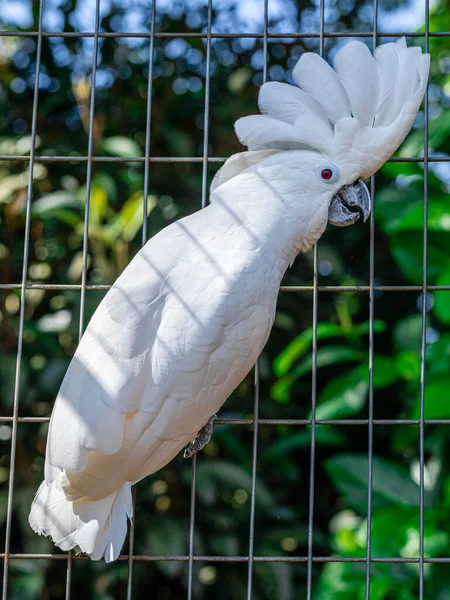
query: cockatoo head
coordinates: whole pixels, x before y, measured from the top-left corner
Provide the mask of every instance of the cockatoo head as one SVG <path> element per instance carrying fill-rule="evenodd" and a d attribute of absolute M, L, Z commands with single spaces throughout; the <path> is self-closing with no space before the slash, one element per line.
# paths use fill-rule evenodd
<path fill-rule="evenodd" d="M 262 115 L 247 116 L 238 120 L 235 125 L 236 132 L 242 144 L 250 151 L 235 155 L 224 165 L 213 183 L 213 189 L 249 166 L 262 161 L 288 165 L 291 170 L 303 173 L 311 197 L 318 198 L 328 206 L 328 222 L 338 226 L 352 225 L 359 217 L 358 208 L 366 221 L 371 209 L 370 195 L 363 181 L 375 173 L 396 150 L 405 138 L 414 121 L 425 91 L 429 72 L 429 56 L 416 47 L 407 48 L 404 37 L 396 43 L 389 43 L 379 46 L 373 56 L 365 44 L 354 40 L 338 51 L 334 60 L 334 70 L 316 53 L 304 53 L 293 70 L 293 78 L 299 87 L 277 82 L 266 83 L 261 88 L 258 102 Z"/>

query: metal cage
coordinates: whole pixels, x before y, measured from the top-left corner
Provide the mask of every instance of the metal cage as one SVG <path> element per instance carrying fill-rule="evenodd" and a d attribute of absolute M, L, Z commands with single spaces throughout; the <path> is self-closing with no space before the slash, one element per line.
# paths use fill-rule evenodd
<path fill-rule="evenodd" d="M 424 563 L 450 563 L 450 558 L 425 558 L 424 551 L 424 434 L 426 424 L 450 424 L 446 419 L 424 420 L 426 326 L 426 302 L 422 303 L 422 331 L 420 397 L 420 419 L 375 420 L 373 414 L 374 298 L 376 291 L 388 292 L 449 290 L 450 286 L 427 286 L 427 264 L 428 166 L 430 162 L 448 161 L 448 158 L 428 157 L 428 102 L 425 98 L 425 135 L 423 156 L 390 159 L 397 162 L 422 162 L 424 167 L 423 285 L 398 286 L 374 284 L 374 217 L 372 212 L 370 223 L 370 261 L 369 286 L 318 286 L 318 250 L 314 247 L 314 273 L 312 286 L 285 286 L 280 289 L 285 293 L 313 293 L 313 331 L 311 419 L 259 419 L 259 370 L 257 364 L 254 375 L 254 419 L 218 419 L 217 424 L 253 425 L 253 463 L 248 544 L 248 553 L 243 556 L 198 556 L 194 550 L 195 517 L 196 459 L 194 455 L 192 466 L 189 542 L 189 554 L 181 556 L 134 555 L 134 520 L 132 520 L 128 551 L 118 559 L 128 562 L 127 599 L 132 598 L 133 562 L 162 561 L 181 561 L 189 564 L 187 599 L 193 598 L 193 562 L 237 562 L 246 564 L 248 572 L 247 600 L 252 599 L 253 565 L 259 562 L 298 562 L 307 564 L 307 599 L 312 597 L 312 563 L 341 562 L 361 563 L 365 569 L 365 598 L 370 598 L 371 568 L 374 563 L 415 563 L 419 564 L 420 599 L 424 598 Z M 119 33 L 100 32 L 100 0 L 95 0 L 95 32 L 53 32 L 42 29 L 45 0 L 40 0 L 38 31 L 0 32 L 0 36 L 26 36 L 36 39 L 36 67 L 32 113 L 31 150 L 29 156 L 0 155 L 0 161 L 26 161 L 29 165 L 29 170 L 22 280 L 13 284 L 0 284 L 0 289 L 20 290 L 21 298 L 13 415 L 0 417 L 0 423 L 11 423 L 12 431 L 5 546 L 1 556 L 4 564 L 3 600 L 8 599 L 8 572 L 11 561 L 22 558 L 67 561 L 67 573 L 65 599 L 71 598 L 71 580 L 74 561 L 87 559 L 71 554 L 14 554 L 10 552 L 17 432 L 22 423 L 41 423 L 50 420 L 44 417 L 19 417 L 21 363 L 25 309 L 25 290 L 30 289 L 54 290 L 61 289 L 79 291 L 81 308 L 79 326 L 79 337 L 83 332 L 86 289 L 105 290 L 110 286 L 87 284 L 88 235 L 92 168 L 96 162 L 107 161 L 118 163 L 142 162 L 145 172 L 143 216 L 147 215 L 146 203 L 149 191 L 149 168 L 161 162 L 202 163 L 201 207 L 207 203 L 207 171 L 209 163 L 224 161 L 208 156 L 208 127 L 209 121 L 211 40 L 216 37 L 259 38 L 263 42 L 264 62 L 263 79 L 267 80 L 268 42 L 269 38 L 317 38 L 321 55 L 324 51 L 324 40 L 328 37 L 357 37 L 370 39 L 374 47 L 379 38 L 404 35 L 423 38 L 428 52 L 430 36 L 448 36 L 449 32 L 429 32 L 429 1 L 424 0 L 425 30 L 421 33 L 404 32 L 384 33 L 377 30 L 378 0 L 373 0 L 374 23 L 372 31 L 326 33 L 324 25 L 325 0 L 320 0 L 319 11 L 320 30 L 312 33 L 271 33 L 268 28 L 269 0 L 261 0 L 261 11 L 264 17 L 264 27 L 261 33 L 215 33 L 211 31 L 213 0 L 207 2 L 207 30 L 202 33 L 169 33 L 155 31 L 156 0 L 151 5 L 151 34 L 133 32 Z M 303 556 L 256 556 L 254 552 L 256 467 L 258 446 L 258 428 L 260 424 L 273 426 L 281 424 L 311 426 L 308 535 L 308 553 Z M 368 478 L 369 482 L 366 555 L 359 558 L 314 555 L 313 534 L 315 499 L 315 471 L 316 425 L 352 425 L 367 430 Z M 316 420 L 317 344 L 318 303 L 321 293 L 338 292 L 357 292 L 368 296 L 370 329 L 369 334 L 369 413 L 367 419 Z M 84 226 L 83 263 L 81 285 L 29 283 L 27 278 L 29 254 L 33 172 L 36 161 L 47 163 L 85 163 L 87 168 L 86 207 Z M 374 558 L 371 554 L 373 431 L 376 425 L 394 426 L 399 425 L 419 426 L 420 432 L 420 557 Z M 155 38 L 204 38 L 206 47 L 203 156 L 175 158 L 151 155 L 152 75 Z M 147 38 L 150 50 L 147 98 L 147 121 L 145 135 L 145 157 L 100 157 L 94 155 L 93 137 L 97 63 L 99 39 L 108 37 Z M 90 91 L 89 136 L 86 156 L 62 156 L 38 155 L 36 151 L 36 123 L 39 99 L 39 85 L 42 45 L 44 37 L 74 37 L 93 38 L 92 84 Z M 142 244 L 147 240 L 146 218 L 143 219 Z M 374 176 L 370 190 L 374 194 Z"/>

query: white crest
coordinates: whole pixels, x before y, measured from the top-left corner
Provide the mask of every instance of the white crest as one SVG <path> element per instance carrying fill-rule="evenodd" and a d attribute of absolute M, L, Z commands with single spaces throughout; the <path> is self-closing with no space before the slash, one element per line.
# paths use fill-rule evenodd
<path fill-rule="evenodd" d="M 349 180 L 368 177 L 377 171 L 402 143 L 412 126 L 424 95 L 428 78 L 430 58 L 417 47 L 408 48 L 402 37 L 395 43 L 388 43 L 378 47 L 373 56 L 365 44 L 355 41 L 349 43 L 336 53 L 333 69 L 316 53 L 303 53 L 293 71 L 293 78 L 300 88 L 277 82 L 268 82 L 261 87 L 258 102 L 262 114 L 244 117 L 235 122 L 235 130 L 242 144 L 253 150 L 313 149 L 326 155 L 332 160 L 345 165 L 346 176 Z"/>

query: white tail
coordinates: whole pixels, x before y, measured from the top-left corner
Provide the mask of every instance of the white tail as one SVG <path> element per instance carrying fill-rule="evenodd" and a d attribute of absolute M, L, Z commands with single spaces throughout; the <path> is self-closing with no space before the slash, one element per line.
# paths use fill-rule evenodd
<path fill-rule="evenodd" d="M 131 518 L 132 501 L 131 490 L 131 485 L 128 481 L 117 491 L 103 498 L 96 500 L 82 498 L 73 502 L 67 500 L 59 484 L 60 475 L 49 485 L 44 481 L 39 488 L 34 499 L 29 517 L 29 523 L 33 530 L 40 535 L 50 536 L 56 545 L 66 551 L 75 548 L 82 552 L 89 554 L 92 560 L 99 560 L 104 556 L 106 563 L 115 560 L 118 556 L 124 543 L 127 531 L 127 518 Z"/>

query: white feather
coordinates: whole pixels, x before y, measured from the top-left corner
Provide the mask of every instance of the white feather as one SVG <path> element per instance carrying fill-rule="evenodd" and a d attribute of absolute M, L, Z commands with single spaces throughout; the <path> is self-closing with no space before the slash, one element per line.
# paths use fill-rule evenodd
<path fill-rule="evenodd" d="M 343 85 L 335 71 L 318 55 L 312 53 L 304 53 L 300 58 L 293 70 L 293 77 L 297 84 L 304 90 L 309 93 L 314 100 L 322 106 L 325 115 L 333 123 L 344 117 L 351 115 L 351 108 L 349 99 Z"/>
<path fill-rule="evenodd" d="M 267 82 L 261 86 L 258 99 L 258 105 L 261 113 L 266 114 L 271 117 L 292 124 L 294 124 L 298 117 L 303 114 L 308 114 L 323 119 L 324 115 L 322 107 L 306 92 L 293 86 L 284 83 L 276 82 Z"/>
<path fill-rule="evenodd" d="M 332 143 L 333 139 L 333 130 L 329 122 L 311 115 L 302 115 L 295 121 L 295 127 L 305 144 L 313 148 L 316 148 L 325 153 Z"/>
<path fill-rule="evenodd" d="M 210 187 L 210 192 L 212 192 L 225 182 L 236 176 L 244 170 L 276 152 L 278 150 L 265 150 L 261 151 L 251 151 L 238 153 L 231 156 L 217 172 L 214 177 Z"/>
<path fill-rule="evenodd" d="M 384 117 L 389 110 L 391 105 L 397 80 L 398 62 L 398 44 L 394 43 L 387 43 L 377 47 L 375 51 L 375 58 L 379 66 L 381 87 L 379 99 L 379 103 L 375 120 L 375 126 L 384 125 Z"/>
<path fill-rule="evenodd" d="M 334 66 L 346 91 L 351 104 L 351 108 L 353 116 L 358 119 L 362 126 L 372 125 L 379 104 L 380 88 L 380 77 L 378 64 L 365 44 L 357 41 L 352 41 L 337 52 L 334 61 Z"/>
<path fill-rule="evenodd" d="M 407 48 L 403 37 L 395 45 L 395 52 L 389 48 L 387 51 L 379 51 L 380 57 L 378 59 L 381 70 L 382 68 L 382 79 L 393 83 L 390 87 L 390 98 L 385 101 L 384 105 L 380 107 L 376 120 L 376 125 L 389 125 L 395 121 L 400 113 L 405 102 L 412 99 L 417 92 L 423 92 L 423 87 L 421 83 L 426 72 L 425 80 L 428 74 L 428 69 L 424 70 L 423 56 L 419 47 Z M 394 64 L 396 68 L 394 72 Z"/>
<path fill-rule="evenodd" d="M 308 146 L 309 136 L 307 141 L 303 138 L 301 130 L 293 125 L 275 119 L 270 117 L 259 115 L 253 115 L 236 120 L 235 130 L 238 137 L 242 144 L 247 146 L 249 150 L 256 151 L 256 150 L 273 149 L 286 150 L 303 148 Z"/>
<path fill-rule="evenodd" d="M 131 515 L 131 488 L 129 483 L 125 483 L 118 491 L 98 500 L 82 499 L 75 502 L 68 502 L 62 490 L 57 488 L 56 481 L 48 485 L 44 480 L 38 490 L 32 505 L 29 520 L 31 527 L 40 535 L 50 536 L 58 547 L 66 551 L 74 548 L 91 555 L 95 559 L 99 559 L 105 554 L 105 561 L 115 560 L 119 554 L 124 542 L 127 531 L 127 520 Z"/>

